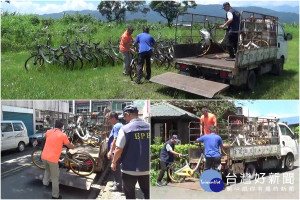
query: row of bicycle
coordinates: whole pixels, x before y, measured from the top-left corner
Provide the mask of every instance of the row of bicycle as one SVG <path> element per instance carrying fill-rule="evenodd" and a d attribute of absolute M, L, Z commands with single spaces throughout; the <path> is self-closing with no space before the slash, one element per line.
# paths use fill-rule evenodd
<path fill-rule="evenodd" d="M 34 69 L 42 69 L 45 64 L 54 64 L 65 67 L 69 69 L 81 69 L 85 66 L 96 68 L 99 66 L 113 66 L 117 63 L 123 63 L 123 58 L 121 53 L 119 50 L 119 42 L 115 42 L 109 41 L 104 45 L 100 46 L 100 42 L 95 42 L 91 43 L 90 41 L 86 42 L 77 38 L 72 43 L 67 36 L 65 45 L 61 45 L 57 48 L 52 48 L 50 45 L 50 38 L 47 39 L 46 44 L 40 44 L 37 38 L 35 38 L 36 45 L 35 46 L 35 51 L 31 53 L 30 57 L 25 61 L 25 69 L 28 71 Z M 167 70 L 172 64 L 174 52 L 173 47 L 174 42 L 171 40 L 159 40 L 156 45 L 153 51 L 152 61 L 156 67 L 163 67 Z M 133 58 L 136 58 L 138 54 L 136 50 L 131 52 Z"/>
<path fill-rule="evenodd" d="M 101 65 L 102 66 L 108 65 L 112 66 L 117 62 L 122 60 L 120 53 L 118 51 L 119 45 L 114 43 L 110 41 L 104 46 L 100 46 L 100 42 L 94 42 L 94 43 L 77 40 L 79 39 L 77 37 L 75 41 L 71 42 L 67 36 L 66 40 L 66 44 L 61 45 L 57 48 L 52 48 L 50 45 L 50 38 L 48 38 L 46 44 L 40 44 L 36 37 L 35 40 L 36 44 L 35 51 L 31 53 L 31 55 L 25 62 L 25 69 L 28 70 L 35 69 L 39 69 L 43 67 L 45 63 L 50 64 L 56 64 L 71 69 L 82 69 L 84 65 L 90 66 L 96 68 Z"/>

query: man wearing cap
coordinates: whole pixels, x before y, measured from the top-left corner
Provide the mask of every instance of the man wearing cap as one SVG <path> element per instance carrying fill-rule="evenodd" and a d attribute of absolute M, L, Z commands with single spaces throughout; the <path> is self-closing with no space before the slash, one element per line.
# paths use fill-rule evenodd
<path fill-rule="evenodd" d="M 221 138 L 220 136 L 216 134 L 216 128 L 215 126 L 211 126 L 210 129 L 211 134 L 201 136 L 200 138 L 196 139 L 196 142 L 203 142 L 205 147 L 205 156 L 206 160 L 204 170 L 211 169 L 217 170 L 221 162 L 221 156 L 219 148 L 221 147 L 222 148 L 223 147 L 223 143 Z"/>
<path fill-rule="evenodd" d="M 177 135 L 173 135 L 171 139 L 165 143 L 165 144 L 163 148 L 160 152 L 160 162 L 161 170 L 159 176 L 157 180 L 157 184 L 158 186 L 162 186 L 163 185 L 161 181 L 162 181 L 164 174 L 167 170 L 169 165 L 173 162 L 174 162 L 174 155 L 181 157 L 181 154 L 174 151 L 175 149 L 175 143 L 178 143 L 178 137 Z M 171 181 L 168 174 L 167 175 L 167 183 Z"/>
<path fill-rule="evenodd" d="M 141 189 L 144 194 L 144 199 L 150 199 L 150 192 L 149 194 L 150 187 L 150 159 L 149 155 L 150 141 L 150 125 L 138 117 L 138 111 L 137 107 L 133 105 L 128 105 L 123 110 L 123 115 L 125 120 L 128 124 L 124 125 L 120 130 L 117 139 L 115 152 L 111 166 L 112 170 L 116 170 L 117 161 L 120 159 L 122 175 L 123 186 L 126 198 L 127 199 L 135 199 L 135 186 L 137 182 L 138 182 Z"/>
<path fill-rule="evenodd" d="M 203 114 L 200 118 L 200 136 L 202 136 L 204 131 L 204 134 L 210 134 L 210 128 L 211 126 L 215 126 L 216 128 L 217 124 L 217 120 L 215 115 L 209 112 L 208 108 L 204 107 L 201 110 Z"/>
<path fill-rule="evenodd" d="M 228 28 L 225 38 L 227 42 L 227 48 L 229 52 L 229 56 L 230 55 L 226 60 L 235 60 L 235 55 L 237 51 L 238 41 L 238 36 L 240 20 L 240 13 L 231 7 L 229 3 L 228 2 L 224 2 L 226 3 L 223 3 L 223 8 L 226 12 L 226 22 L 222 25 L 220 25 L 220 28 L 223 28 L 227 26 Z"/>
<path fill-rule="evenodd" d="M 108 149 L 107 158 L 110 159 L 111 159 L 115 151 L 116 146 L 116 142 L 120 128 L 124 125 L 121 122 L 120 124 L 119 118 L 117 113 L 112 111 L 106 114 L 106 117 L 108 121 L 113 127 L 109 136 L 108 143 Z M 112 185 L 111 191 L 115 191 L 122 192 L 122 184 L 121 171 L 119 162 L 117 162 L 116 165 L 116 170 L 112 172 L 115 182 L 116 183 Z"/>

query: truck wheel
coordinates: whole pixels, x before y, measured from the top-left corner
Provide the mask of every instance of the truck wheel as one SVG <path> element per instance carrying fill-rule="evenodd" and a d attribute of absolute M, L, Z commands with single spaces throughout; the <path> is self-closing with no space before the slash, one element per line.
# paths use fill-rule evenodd
<path fill-rule="evenodd" d="M 256 172 L 256 168 L 254 164 L 250 163 L 246 165 L 245 170 L 245 174 L 247 177 L 248 178 L 251 180 L 253 180 L 255 177 Z"/>
<path fill-rule="evenodd" d="M 25 150 L 25 144 L 23 142 L 19 142 L 18 147 L 17 149 L 21 152 Z"/>
<path fill-rule="evenodd" d="M 254 89 L 256 86 L 256 76 L 254 71 L 253 70 L 249 72 L 247 80 L 247 89 L 251 90 L 255 90 Z"/>
<path fill-rule="evenodd" d="M 285 162 L 285 166 L 286 170 L 290 171 L 291 170 L 294 168 L 294 158 L 292 154 L 288 154 L 286 157 Z"/>
<path fill-rule="evenodd" d="M 278 62 L 273 65 L 273 73 L 278 76 L 281 76 L 283 73 L 284 64 L 284 60 L 282 59 L 281 58 Z"/>

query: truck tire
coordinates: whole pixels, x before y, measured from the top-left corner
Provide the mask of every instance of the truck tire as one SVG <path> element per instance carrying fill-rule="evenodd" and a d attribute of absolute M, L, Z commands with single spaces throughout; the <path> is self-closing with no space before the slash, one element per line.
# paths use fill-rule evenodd
<path fill-rule="evenodd" d="M 254 71 L 252 70 L 251 70 L 248 75 L 247 80 L 247 89 L 252 90 L 254 90 L 256 86 L 256 76 Z"/>
<path fill-rule="evenodd" d="M 256 172 L 256 168 L 254 164 L 252 163 L 248 163 L 250 164 L 246 164 L 245 170 L 245 174 L 247 177 L 248 178 L 251 180 L 253 180 L 255 177 Z"/>
<path fill-rule="evenodd" d="M 285 60 L 281 59 L 273 65 L 273 70 L 272 70 L 275 75 L 280 76 L 283 74 L 284 62 L 284 61 Z"/>
<path fill-rule="evenodd" d="M 289 155 L 288 153 L 285 159 L 285 169 L 288 171 L 292 170 L 294 167 L 294 159 L 293 155 L 289 153 Z"/>
<path fill-rule="evenodd" d="M 25 150 L 25 143 L 23 142 L 19 142 L 18 147 L 17 146 L 18 151 L 22 152 L 23 151 Z"/>

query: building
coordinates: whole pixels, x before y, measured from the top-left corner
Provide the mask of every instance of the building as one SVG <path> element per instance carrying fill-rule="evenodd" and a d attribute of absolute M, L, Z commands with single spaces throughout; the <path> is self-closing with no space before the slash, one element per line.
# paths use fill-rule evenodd
<path fill-rule="evenodd" d="M 55 120 L 60 119 L 65 119 L 66 123 L 69 116 L 69 105 L 68 101 L 60 100 L 19 100 L 3 100 L 1 106 L 1 120 L 21 120 L 26 126 L 28 131 L 28 135 L 32 135 L 37 130 L 42 127 L 46 126 L 50 127 L 54 127 Z"/>
<path fill-rule="evenodd" d="M 158 103 L 150 106 L 151 114 L 150 113 L 151 127 L 151 137 L 152 141 L 155 137 L 161 137 L 162 141 L 165 142 L 170 139 L 173 134 L 177 134 L 182 144 L 185 144 L 195 140 L 200 134 L 199 127 L 197 131 L 193 132 L 194 129 L 197 129 L 197 123 L 200 128 L 200 124 L 199 122 L 200 118 L 192 113 L 186 111 L 182 109 L 172 105 L 168 103 L 162 102 L 163 103 Z M 188 128 L 193 124 L 193 129 Z"/>

